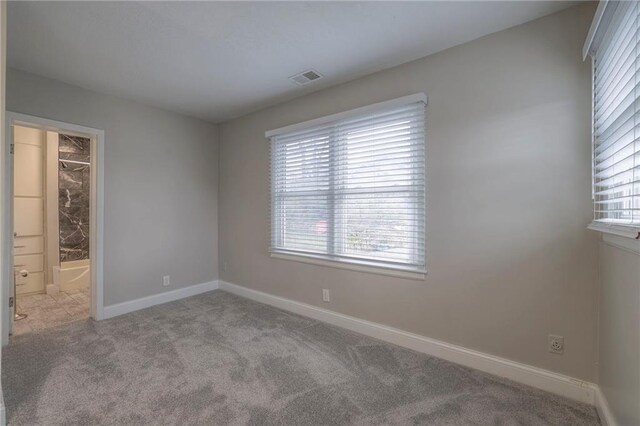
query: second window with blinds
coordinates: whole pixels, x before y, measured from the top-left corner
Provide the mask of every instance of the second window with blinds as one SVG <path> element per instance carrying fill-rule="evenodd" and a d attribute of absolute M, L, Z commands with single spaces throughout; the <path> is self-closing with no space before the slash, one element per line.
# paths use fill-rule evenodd
<path fill-rule="evenodd" d="M 638 2 L 611 2 L 606 4 L 600 26 L 589 49 L 593 62 L 593 176 L 594 220 L 591 228 L 633 238 L 640 238 L 640 32 L 640 6 Z"/>
<path fill-rule="evenodd" d="M 424 274 L 425 270 L 425 120 L 426 95 L 418 94 L 267 132 L 271 145 L 271 252 L 349 265 L 379 268 Z"/>

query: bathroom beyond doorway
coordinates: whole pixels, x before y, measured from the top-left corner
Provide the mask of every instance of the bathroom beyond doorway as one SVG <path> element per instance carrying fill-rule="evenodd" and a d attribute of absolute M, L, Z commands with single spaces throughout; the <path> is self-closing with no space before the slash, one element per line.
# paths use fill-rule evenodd
<path fill-rule="evenodd" d="M 5 247 L 10 246 L 11 254 L 3 272 L 9 283 L 2 289 L 8 303 L 16 308 L 4 316 L 3 344 L 8 343 L 9 332 L 16 335 L 58 326 L 66 323 L 91 317 L 97 319 L 102 318 L 101 251 L 100 236 L 102 228 L 100 173 L 100 161 L 104 136 L 102 131 L 9 112 L 7 119 L 8 131 L 6 140 L 11 143 L 11 153 L 4 162 L 6 176 L 13 182 L 5 186 L 5 200 L 11 202 L 13 217 L 4 223 Z"/>
<path fill-rule="evenodd" d="M 90 135 L 79 135 L 24 126 L 13 125 L 13 240 L 14 294 L 15 298 L 13 334 L 53 327 L 77 319 L 86 319 L 89 315 L 90 264 L 89 259 L 90 236 L 91 144 Z"/>

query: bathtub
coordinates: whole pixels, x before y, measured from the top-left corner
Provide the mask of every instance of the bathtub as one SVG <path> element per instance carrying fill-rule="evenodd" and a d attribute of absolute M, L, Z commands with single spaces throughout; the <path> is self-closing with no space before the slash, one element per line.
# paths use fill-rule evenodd
<path fill-rule="evenodd" d="M 53 282 L 59 291 L 75 291 L 89 288 L 90 284 L 90 260 L 88 259 L 82 260 L 61 262 L 60 266 L 53 267 Z"/>

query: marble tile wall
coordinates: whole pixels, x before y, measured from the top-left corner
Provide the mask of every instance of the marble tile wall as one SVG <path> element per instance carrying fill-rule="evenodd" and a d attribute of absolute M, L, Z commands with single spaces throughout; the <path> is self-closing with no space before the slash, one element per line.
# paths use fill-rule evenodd
<path fill-rule="evenodd" d="M 89 237 L 90 199 L 90 166 L 86 163 L 90 163 L 90 139 L 81 137 L 59 134 L 59 168 L 58 172 L 59 206 L 60 262 L 89 259 Z"/>

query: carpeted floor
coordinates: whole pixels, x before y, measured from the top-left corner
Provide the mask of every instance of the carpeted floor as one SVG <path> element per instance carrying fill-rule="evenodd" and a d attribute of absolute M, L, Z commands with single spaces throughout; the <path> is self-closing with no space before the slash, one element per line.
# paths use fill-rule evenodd
<path fill-rule="evenodd" d="M 14 337 L 9 346 L 2 351 L 2 381 L 9 425 L 98 424 L 139 425 L 211 424 L 294 425 L 386 424 L 481 425 L 547 424 L 558 425 L 592 425 L 600 423 L 594 408 L 441 360 L 398 347 L 219 291 L 215 291 L 100 322 L 85 320 L 57 328 Z"/>

